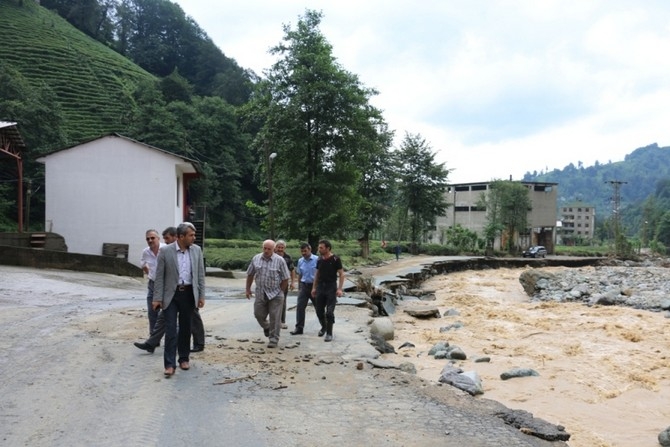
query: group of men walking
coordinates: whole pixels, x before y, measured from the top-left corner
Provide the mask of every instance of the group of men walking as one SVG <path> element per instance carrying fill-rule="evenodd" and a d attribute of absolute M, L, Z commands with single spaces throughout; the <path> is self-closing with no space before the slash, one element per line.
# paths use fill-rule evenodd
<path fill-rule="evenodd" d="M 309 244 L 305 243 L 301 244 L 301 257 L 298 261 L 297 270 L 299 289 L 296 313 L 296 326 L 291 335 L 304 334 L 306 306 L 312 300 L 321 328 L 317 335 L 324 336 L 327 343 L 333 340 L 333 327 L 335 320 L 334 314 L 337 297 L 342 296 L 345 277 L 341 259 L 332 253 L 332 244 L 326 239 L 318 241 L 319 258 L 313 255 Z M 252 295 L 251 286 L 255 282 L 254 316 L 264 331 L 265 336 L 269 338 L 268 349 L 277 347 L 282 326 L 282 312 L 285 316 L 287 294 L 289 286 L 289 279 L 293 280 L 289 266 L 293 263 L 285 260 L 286 255 L 281 255 L 276 252 L 277 245 L 282 244 L 284 249 L 286 244 L 282 241 L 265 240 L 263 244 L 263 252 L 254 256 L 247 269 L 246 296 L 249 300 Z M 285 253 L 282 248 L 279 253 Z"/>
<path fill-rule="evenodd" d="M 150 338 L 141 343 L 133 343 L 137 347 L 151 353 L 160 345 L 161 338 L 165 335 L 164 364 L 164 375 L 168 378 L 175 374 L 177 364 L 183 370 L 190 370 L 189 353 L 204 350 L 205 340 L 204 327 L 198 309 L 205 306 L 205 273 L 204 260 L 201 248 L 195 244 L 195 226 L 187 221 L 176 227 L 170 227 L 163 231 L 164 244 L 160 243 L 158 232 L 152 229 L 146 232 L 147 246 L 142 253 L 141 266 L 148 278 L 147 295 L 147 305 Z M 286 329 L 286 300 L 289 289 L 293 290 L 297 272 L 299 288 L 295 329 L 289 334 L 299 335 L 304 333 L 307 304 L 312 301 L 321 327 L 317 335 L 329 343 L 333 338 L 334 312 L 338 297 L 342 296 L 345 277 L 341 259 L 332 253 L 332 244 L 326 239 L 319 241 L 318 249 L 320 257 L 313 255 L 309 243 L 300 244 L 301 255 L 295 268 L 290 256 L 285 253 L 286 242 L 267 240 L 263 242 L 263 251 L 252 258 L 246 272 L 246 296 L 249 300 L 252 295 L 251 286 L 255 282 L 254 316 L 268 339 L 268 348 L 274 348 L 278 346 L 281 329 Z M 193 349 L 189 343 L 193 335 Z"/>

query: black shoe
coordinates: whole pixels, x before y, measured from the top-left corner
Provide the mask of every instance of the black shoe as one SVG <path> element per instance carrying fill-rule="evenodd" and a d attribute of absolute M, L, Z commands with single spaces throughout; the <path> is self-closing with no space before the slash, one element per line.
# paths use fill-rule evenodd
<path fill-rule="evenodd" d="M 322 327 L 318 333 L 319 338 L 320 337 L 322 336 L 326 333 L 326 329 Z"/>
<path fill-rule="evenodd" d="M 267 337 L 271 336 L 270 335 L 270 331 L 269 329 L 265 329 L 264 327 L 264 335 Z"/>
<path fill-rule="evenodd" d="M 204 346 L 200 345 L 198 345 L 191 348 L 190 352 L 193 353 L 200 352 L 204 351 Z"/>
<path fill-rule="evenodd" d="M 143 343 L 135 342 L 134 345 L 135 346 L 140 349 L 147 351 L 149 353 L 153 353 L 155 349 L 156 348 L 146 343 Z"/>
<path fill-rule="evenodd" d="M 292 331 L 290 331 L 290 334 L 293 335 L 298 335 L 303 334 L 303 329 L 299 329 L 297 328 Z"/>

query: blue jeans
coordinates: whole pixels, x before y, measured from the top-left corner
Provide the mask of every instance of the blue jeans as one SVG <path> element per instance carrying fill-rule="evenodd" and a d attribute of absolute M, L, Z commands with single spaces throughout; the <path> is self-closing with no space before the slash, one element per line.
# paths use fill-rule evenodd
<path fill-rule="evenodd" d="M 149 326 L 149 334 L 151 335 L 153 332 L 155 327 L 159 312 L 159 310 L 154 310 L 152 304 L 154 293 L 154 280 L 149 280 L 148 284 L 147 295 L 147 303 Z"/>
<path fill-rule="evenodd" d="M 192 287 L 184 291 L 176 291 L 170 304 L 164 311 L 166 327 L 165 337 L 164 364 L 165 368 L 171 367 L 176 368 L 177 362 L 175 362 L 177 351 L 179 355 L 178 363 L 189 361 L 192 313 L 195 307 Z M 179 331 L 177 331 L 177 320 L 179 325 Z"/>

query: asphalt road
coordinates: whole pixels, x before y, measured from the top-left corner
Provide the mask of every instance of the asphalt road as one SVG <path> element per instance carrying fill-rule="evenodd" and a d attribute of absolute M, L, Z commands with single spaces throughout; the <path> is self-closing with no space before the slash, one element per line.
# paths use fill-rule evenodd
<path fill-rule="evenodd" d="M 145 280 L 100 274 L 0 266 L 0 394 L 0 444 L 10 446 L 172 446 L 191 445 L 214 446 L 339 446 L 343 445 L 412 446 L 539 446 L 556 445 L 522 433 L 493 415 L 502 406 L 486 399 L 476 399 L 450 387 L 428 383 L 396 369 L 378 369 L 366 361 L 378 355 L 367 341 L 368 310 L 350 306 L 337 306 L 334 342 L 326 343 L 316 335 L 319 326 L 311 309 L 305 334 L 296 338 L 283 331 L 279 349 L 268 349 L 262 333 L 252 315 L 252 304 L 242 297 L 243 279 L 208 278 L 208 301 L 202 313 L 207 333 L 206 351 L 191 355 L 192 368 L 166 380 L 162 373 L 162 347 L 150 355 L 131 345 L 146 336 Z M 295 322 L 295 311 L 289 310 L 288 322 Z"/>

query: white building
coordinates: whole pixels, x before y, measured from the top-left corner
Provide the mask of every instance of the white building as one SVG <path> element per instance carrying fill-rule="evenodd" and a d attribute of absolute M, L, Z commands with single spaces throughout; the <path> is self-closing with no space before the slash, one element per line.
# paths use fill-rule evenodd
<path fill-rule="evenodd" d="M 188 200 L 188 182 L 199 175 L 199 167 L 196 161 L 139 142 L 117 134 L 112 134 L 46 155 L 38 160 L 45 164 L 45 230 L 54 232 L 63 236 L 70 252 L 99 255 L 103 255 L 103 244 L 119 244 L 128 246 L 128 261 L 138 266 L 142 250 L 146 247 L 145 234 L 147 229 L 156 229 L 160 234 L 166 228 L 187 220 L 189 205 Z"/>

